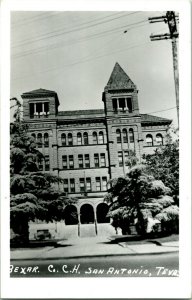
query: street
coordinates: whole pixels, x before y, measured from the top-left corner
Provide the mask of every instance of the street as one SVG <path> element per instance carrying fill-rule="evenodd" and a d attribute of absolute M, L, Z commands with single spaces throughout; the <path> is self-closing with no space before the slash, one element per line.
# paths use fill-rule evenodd
<path fill-rule="evenodd" d="M 137 255 L 109 256 L 69 259 L 61 259 L 33 260 L 11 260 L 10 271 L 10 277 L 23 277 L 21 278 L 29 277 L 171 277 L 179 276 L 179 257 L 178 253 L 161 253 L 163 254 L 145 255 Z"/>

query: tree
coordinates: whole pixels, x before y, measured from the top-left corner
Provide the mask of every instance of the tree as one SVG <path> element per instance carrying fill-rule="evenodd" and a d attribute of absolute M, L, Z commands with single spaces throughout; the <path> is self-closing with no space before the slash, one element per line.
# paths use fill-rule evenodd
<path fill-rule="evenodd" d="M 137 231 L 140 235 L 144 235 L 146 233 L 147 225 L 147 221 L 149 217 L 154 218 L 157 216 L 161 219 L 161 212 L 164 216 L 173 214 L 175 218 L 178 218 L 178 214 L 174 205 L 174 201 L 170 195 L 171 192 L 170 189 L 165 186 L 162 181 L 156 180 L 151 176 L 146 173 L 146 167 L 142 165 L 138 165 L 131 168 L 126 177 L 121 177 L 114 179 L 110 180 L 111 187 L 105 197 L 104 201 L 110 204 L 108 216 L 113 219 L 112 224 L 115 228 L 121 228 L 123 234 L 130 234 L 130 228 L 128 227 L 136 221 L 136 225 Z"/>
<path fill-rule="evenodd" d="M 175 139 L 173 139 L 173 135 L 169 131 L 166 137 L 167 141 L 166 145 L 156 149 L 153 155 L 146 155 L 144 158 L 144 164 L 145 162 L 147 168 L 147 172 L 149 172 L 149 174 L 153 175 L 155 179 L 163 181 L 166 186 L 170 188 L 171 192 L 176 204 L 178 205 L 179 191 L 179 141 L 178 137 L 175 132 Z"/>
<path fill-rule="evenodd" d="M 58 185 L 64 181 L 56 176 L 47 173 L 39 172 L 37 162 L 39 158 L 43 158 L 43 155 L 36 149 L 36 145 L 34 141 L 34 138 L 29 135 L 27 125 L 23 123 L 17 114 L 15 122 L 11 123 L 10 134 L 11 132 L 10 147 L 10 225 L 11 229 L 19 236 L 21 241 L 28 242 L 29 236 L 28 223 L 37 219 L 49 222 L 50 221 L 58 221 L 62 219 L 65 205 L 76 202 L 76 199 L 70 199 L 62 192 L 58 190 Z"/>

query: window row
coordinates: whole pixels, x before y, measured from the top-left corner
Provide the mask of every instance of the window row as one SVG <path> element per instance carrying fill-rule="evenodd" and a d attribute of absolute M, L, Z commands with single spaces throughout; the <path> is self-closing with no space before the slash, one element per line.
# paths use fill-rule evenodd
<path fill-rule="evenodd" d="M 154 145 L 153 136 L 151 134 L 147 134 L 146 137 L 146 142 L 147 146 L 152 146 Z M 163 138 L 161 134 L 159 132 L 156 136 L 156 145 L 163 145 Z"/>
<path fill-rule="evenodd" d="M 41 134 L 43 133 L 38 133 L 37 136 L 35 133 L 31 134 L 31 135 L 34 139 L 34 140 L 36 143 L 38 148 L 42 148 L 43 146 L 45 147 L 49 147 L 49 137 L 48 133 L 44 133 L 44 135 Z"/>
<path fill-rule="evenodd" d="M 72 133 L 68 133 L 67 135 L 64 133 L 62 133 L 61 136 L 61 142 L 62 146 L 67 146 L 65 145 L 72 146 L 74 144 L 73 140 L 73 136 Z M 78 132 L 77 135 L 77 145 L 86 145 L 90 144 L 89 138 L 87 132 L 82 133 Z M 93 132 L 92 137 L 92 142 L 91 144 L 100 144 L 104 144 L 104 135 L 102 131 L 100 131 L 99 134 L 97 132 Z"/>
<path fill-rule="evenodd" d="M 124 166 L 128 166 L 129 158 L 129 151 L 118 151 L 118 157 L 119 167 L 122 167 L 124 164 Z"/>
<path fill-rule="evenodd" d="M 49 155 L 45 155 L 44 158 L 42 157 L 38 159 L 37 163 L 39 171 L 49 171 L 50 169 L 50 164 Z"/>
<path fill-rule="evenodd" d="M 122 97 L 120 98 L 113 98 L 112 100 L 113 110 L 116 114 L 119 110 L 119 112 L 127 112 L 132 113 L 132 101 L 131 97 L 124 98 Z"/>
<path fill-rule="evenodd" d="M 49 113 L 49 102 L 39 102 L 37 103 L 31 103 L 29 104 L 29 108 L 30 118 L 35 118 L 48 117 Z"/>
<path fill-rule="evenodd" d="M 78 157 L 78 168 L 90 168 L 90 155 L 88 154 L 79 154 Z M 99 153 L 101 154 L 96 153 L 95 155 L 94 153 L 94 167 L 97 168 L 102 167 L 106 167 L 106 160 L 105 153 Z M 74 155 L 63 155 L 62 158 L 62 168 L 65 169 L 74 169 Z"/>
<path fill-rule="evenodd" d="M 64 192 L 69 193 L 82 192 L 101 191 L 106 191 L 107 189 L 107 177 L 95 177 L 95 183 L 93 183 L 91 177 L 82 178 L 79 178 L 78 182 L 79 190 L 80 191 L 76 191 L 75 179 L 73 178 L 68 179 L 64 179 L 64 185 L 63 183 L 64 191 Z"/>
<path fill-rule="evenodd" d="M 122 131 L 122 133 L 120 129 L 117 129 L 116 131 L 116 135 L 117 143 L 128 143 L 129 140 L 129 144 L 130 143 L 134 143 L 134 132 L 132 128 L 128 129 L 130 130 L 128 132 L 127 129 L 124 128 Z M 128 138 L 129 136 L 129 139 Z"/>

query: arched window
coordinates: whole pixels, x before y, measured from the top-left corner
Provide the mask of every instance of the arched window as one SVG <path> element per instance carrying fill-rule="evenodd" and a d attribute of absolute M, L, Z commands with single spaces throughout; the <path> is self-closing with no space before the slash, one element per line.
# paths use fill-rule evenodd
<path fill-rule="evenodd" d="M 121 133 L 120 129 L 117 129 L 116 132 L 117 143 L 121 143 Z"/>
<path fill-rule="evenodd" d="M 84 145 L 88 145 L 88 134 L 89 133 L 85 132 L 83 134 L 83 139 Z"/>
<path fill-rule="evenodd" d="M 31 137 L 33 137 L 35 143 L 36 139 L 36 135 L 37 134 L 33 133 L 32 132 Z"/>
<path fill-rule="evenodd" d="M 77 145 L 82 145 L 82 137 L 81 133 L 77 133 Z"/>
<path fill-rule="evenodd" d="M 93 132 L 93 144 L 98 144 L 97 133 L 98 132 Z"/>
<path fill-rule="evenodd" d="M 163 138 L 161 134 L 160 133 L 156 135 L 156 143 L 159 145 L 163 145 Z"/>
<path fill-rule="evenodd" d="M 40 133 L 38 133 L 37 138 L 37 142 L 38 148 L 42 148 L 42 134 Z"/>
<path fill-rule="evenodd" d="M 77 208 L 73 205 L 67 205 L 64 211 L 65 226 L 66 225 L 74 225 L 78 224 L 78 219 Z"/>
<path fill-rule="evenodd" d="M 62 146 L 66 146 L 66 134 L 64 133 L 62 133 L 61 138 L 61 142 Z"/>
<path fill-rule="evenodd" d="M 128 130 L 124 129 L 122 130 L 123 142 L 124 143 L 128 143 L 128 138 L 127 131 Z"/>
<path fill-rule="evenodd" d="M 151 134 L 147 134 L 146 137 L 146 142 L 147 146 L 153 146 L 153 138 Z"/>
<path fill-rule="evenodd" d="M 129 139 L 130 143 L 134 143 L 134 132 L 132 128 L 130 129 L 129 130 Z"/>
<path fill-rule="evenodd" d="M 44 136 L 44 147 L 49 147 L 49 137 L 48 133 L 45 133 Z"/>
<path fill-rule="evenodd" d="M 69 146 L 73 145 L 73 138 L 71 133 L 68 133 L 68 144 Z"/>
<path fill-rule="evenodd" d="M 104 136 L 102 131 L 100 131 L 99 134 L 99 144 L 104 144 Z"/>

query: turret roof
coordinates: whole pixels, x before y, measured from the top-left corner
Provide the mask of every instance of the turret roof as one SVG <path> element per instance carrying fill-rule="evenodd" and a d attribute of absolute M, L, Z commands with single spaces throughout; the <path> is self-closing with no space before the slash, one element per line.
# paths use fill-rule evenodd
<path fill-rule="evenodd" d="M 106 88 L 111 89 L 127 89 L 134 88 L 135 86 L 131 79 L 129 77 L 117 62 L 114 67 L 108 82 Z"/>

